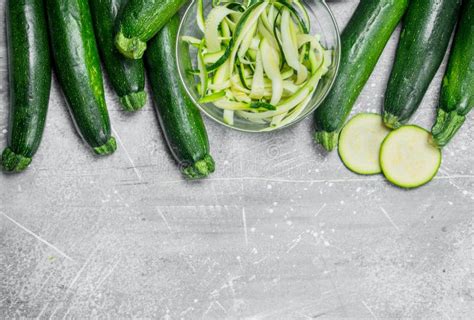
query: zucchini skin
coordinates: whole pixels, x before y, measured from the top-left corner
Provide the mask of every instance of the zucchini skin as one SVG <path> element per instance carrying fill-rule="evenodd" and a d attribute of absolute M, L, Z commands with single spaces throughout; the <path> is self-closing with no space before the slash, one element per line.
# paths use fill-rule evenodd
<path fill-rule="evenodd" d="M 143 60 L 135 60 L 127 59 L 121 55 L 116 48 L 114 42 L 114 30 L 116 18 L 120 10 L 127 2 L 127 0 L 95 0 L 89 2 L 97 41 L 100 54 L 111 83 L 114 89 L 120 98 L 122 105 L 126 111 L 135 111 L 142 108 L 146 102 L 146 93 L 144 92 L 145 82 L 145 73 Z"/>
<path fill-rule="evenodd" d="M 27 168 L 40 145 L 44 129 L 48 106 L 51 84 L 51 62 L 45 11 L 41 0 L 9 0 L 6 7 L 9 66 L 10 100 L 10 112 L 8 146 L 4 151 L 2 157 L 2 167 L 9 172 L 20 172 Z"/>
<path fill-rule="evenodd" d="M 179 164 L 183 173 L 187 178 L 194 179 L 206 177 L 215 170 L 214 160 L 209 153 L 209 143 L 207 133 L 200 113 L 189 97 L 183 86 L 179 77 L 175 52 L 177 31 L 179 26 L 179 15 L 175 15 L 161 31 L 151 41 L 145 56 L 146 65 L 154 99 L 154 104 L 162 130 L 172 154 Z M 187 47 L 182 49 L 189 52 Z M 191 63 L 188 56 L 188 63 Z"/>
<path fill-rule="evenodd" d="M 461 11 L 460 18 L 454 39 L 452 48 L 446 72 L 443 80 L 438 108 L 436 121 L 432 129 L 433 139 L 435 143 L 438 147 L 442 147 L 449 143 L 452 138 L 464 123 L 466 116 L 474 106 L 474 0 L 464 0 Z"/>
<path fill-rule="evenodd" d="M 326 150 L 331 151 L 337 146 L 338 135 L 352 109 L 355 102 L 370 76 L 391 35 L 401 19 L 408 5 L 408 0 L 362 0 L 341 35 L 341 61 L 336 79 L 330 92 L 323 103 L 315 112 L 315 125 L 316 129 L 315 140 L 323 146 Z"/>
<path fill-rule="evenodd" d="M 122 54 L 131 59 L 140 59 L 147 47 L 147 42 L 157 34 L 160 30 L 179 10 L 188 0 L 129 0 L 125 6 L 117 22 L 116 28 L 117 34 L 115 40 L 116 46 Z"/>
<path fill-rule="evenodd" d="M 383 115 L 385 124 L 391 128 L 397 128 L 406 123 L 417 109 L 423 98 L 446 53 L 452 33 L 457 21 L 457 16 L 462 0 L 418 0 L 410 2 L 404 21 L 395 59 L 385 94 Z"/>
<path fill-rule="evenodd" d="M 84 140 L 91 146 L 96 154 L 103 155 L 113 153 L 116 149 L 116 141 L 111 135 L 110 121 L 105 100 L 102 76 L 98 50 L 96 44 L 89 7 L 87 0 L 46 0 L 46 4 L 52 49 L 58 79 L 61 85 L 68 105 L 73 117 L 75 124 Z"/>

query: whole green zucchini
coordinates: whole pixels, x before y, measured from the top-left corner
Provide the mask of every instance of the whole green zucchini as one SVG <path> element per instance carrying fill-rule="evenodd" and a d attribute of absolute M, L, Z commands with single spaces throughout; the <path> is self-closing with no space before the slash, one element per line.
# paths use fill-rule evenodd
<path fill-rule="evenodd" d="M 209 152 L 209 145 L 207 133 L 201 115 L 190 99 L 182 84 L 178 73 L 175 52 L 177 32 L 179 25 L 179 16 L 175 15 L 150 43 L 149 48 L 146 53 L 145 58 L 156 109 L 161 126 L 171 152 L 179 164 L 185 176 L 192 179 L 205 177 L 214 171 L 214 162 Z M 183 55 L 187 62 L 190 67 L 189 56 Z M 188 52 L 187 46 L 183 51 Z"/>
<path fill-rule="evenodd" d="M 116 27 L 117 34 L 115 39 L 116 45 L 120 52 L 127 57 L 133 59 L 140 59 L 147 47 L 147 42 L 156 35 L 159 30 L 169 21 L 187 1 L 185 0 L 129 0 L 118 19 Z"/>
<path fill-rule="evenodd" d="M 128 111 L 134 111 L 142 108 L 146 102 L 146 93 L 144 92 L 145 82 L 145 73 L 143 60 L 133 60 L 125 58 L 116 48 L 114 42 L 114 31 L 115 21 L 120 9 L 129 1 L 127 0 L 95 0 L 88 3 L 90 3 L 95 32 L 100 53 L 106 70 L 109 76 L 112 86 L 119 96 L 124 109 Z"/>
<path fill-rule="evenodd" d="M 418 0 L 410 2 L 403 22 L 403 26 L 392 71 L 388 83 L 384 101 L 384 110 L 383 114 L 384 122 L 389 128 L 397 128 L 408 121 L 420 104 L 446 53 L 450 38 L 456 23 L 461 0 Z"/>
<path fill-rule="evenodd" d="M 315 121 L 316 131 L 315 138 L 326 150 L 331 151 L 336 147 L 339 133 L 345 122 L 356 100 L 371 74 L 391 35 L 401 19 L 407 7 L 408 0 L 364 0 L 361 1 L 341 36 L 342 49 L 340 67 L 334 84 L 328 96 L 315 113 Z"/>
<path fill-rule="evenodd" d="M 474 106 L 474 0 L 463 0 L 460 18 L 454 40 L 447 68 L 442 86 L 436 121 L 432 129 L 433 139 L 437 146 L 442 147 L 448 143 L 456 133 L 465 121 L 466 116 Z"/>
<path fill-rule="evenodd" d="M 9 0 L 6 7 L 9 66 L 10 98 L 10 116 L 8 146 L 4 151 L 2 157 L 2 166 L 6 171 L 19 172 L 25 169 L 30 163 L 40 144 L 44 129 L 48 106 L 51 83 L 51 64 L 46 19 L 43 2 L 38 0 Z"/>
<path fill-rule="evenodd" d="M 53 55 L 55 62 L 58 78 L 76 125 L 83 138 L 93 149 L 97 154 L 104 155 L 112 153 L 116 150 L 116 141 L 111 135 L 110 121 L 104 95 L 103 81 L 98 51 L 95 40 L 89 6 L 87 0 L 46 0 L 46 4 Z"/>

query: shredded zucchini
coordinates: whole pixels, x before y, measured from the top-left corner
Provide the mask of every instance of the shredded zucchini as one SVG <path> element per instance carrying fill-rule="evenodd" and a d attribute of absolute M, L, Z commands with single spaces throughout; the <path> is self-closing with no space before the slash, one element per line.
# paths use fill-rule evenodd
<path fill-rule="evenodd" d="M 264 38 L 261 43 L 260 50 L 262 55 L 263 67 L 264 71 L 272 82 L 272 95 L 270 103 L 274 105 L 278 104 L 281 98 L 283 91 L 283 80 L 281 76 L 280 69 L 280 57 L 276 49 Z"/>
<path fill-rule="evenodd" d="M 200 30 L 203 32 L 205 31 L 205 24 L 204 13 L 204 9 L 203 0 L 197 0 L 197 24 Z"/>
<path fill-rule="evenodd" d="M 236 117 L 267 126 L 266 130 L 287 125 L 299 117 L 307 108 L 321 79 L 328 71 L 332 63 L 332 51 L 321 46 L 320 35 L 310 35 L 310 19 L 305 7 L 299 0 L 256 0 L 230 1 L 214 0 L 212 8 L 205 19 L 202 4 L 202 0 L 198 0 L 197 24 L 203 35 L 202 39 L 183 35 L 182 40 L 197 48 L 197 65 L 189 72 L 196 77 L 198 90 L 201 96 L 200 103 L 209 103 L 222 110 L 223 122 L 233 126 Z"/>
<path fill-rule="evenodd" d="M 203 52 L 205 43 L 203 39 L 198 49 L 198 57 L 197 62 L 198 60 L 199 77 L 201 81 L 200 91 L 201 97 L 205 96 L 207 92 L 208 78 L 208 74 L 206 69 L 206 65 L 204 61 L 204 57 Z"/>
<path fill-rule="evenodd" d="M 257 50 L 257 58 L 256 65 L 252 81 L 251 92 L 250 96 L 255 99 L 258 100 L 262 99 L 264 94 L 265 85 L 264 80 L 264 74 L 262 61 L 261 52 Z"/>
<path fill-rule="evenodd" d="M 234 111 L 232 110 L 224 110 L 223 113 L 223 118 L 224 122 L 230 125 L 233 125 L 234 123 Z"/>
<path fill-rule="evenodd" d="M 217 6 L 210 11 L 206 20 L 205 29 L 205 39 L 208 52 L 216 52 L 221 50 L 221 41 L 219 37 L 219 27 L 226 16 L 227 16 L 234 12 L 234 11 L 222 6 Z"/>

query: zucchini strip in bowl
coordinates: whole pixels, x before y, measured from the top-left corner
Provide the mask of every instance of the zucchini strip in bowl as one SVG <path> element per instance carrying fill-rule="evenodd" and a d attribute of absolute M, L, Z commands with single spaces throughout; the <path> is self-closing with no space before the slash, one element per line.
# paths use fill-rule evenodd
<path fill-rule="evenodd" d="M 197 90 L 200 96 L 199 103 L 208 103 L 222 110 L 224 122 L 231 125 L 236 117 L 255 123 L 264 124 L 264 131 L 285 126 L 299 117 L 310 103 L 321 79 L 328 71 L 333 62 L 333 52 L 324 48 L 320 42 L 320 35 L 310 35 L 309 17 L 304 6 L 297 2 L 290 3 L 282 0 L 262 0 L 239 3 L 223 3 L 215 2 L 207 16 L 203 15 L 204 10 L 198 6 L 197 23 L 203 34 L 202 39 L 186 36 L 180 39 L 197 48 L 197 65 L 192 73 L 195 77 Z"/>

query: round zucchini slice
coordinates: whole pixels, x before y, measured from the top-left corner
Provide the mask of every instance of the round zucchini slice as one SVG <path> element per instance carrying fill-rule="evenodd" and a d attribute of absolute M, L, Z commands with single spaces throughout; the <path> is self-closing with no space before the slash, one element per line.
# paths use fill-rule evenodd
<path fill-rule="evenodd" d="M 339 138 L 338 149 L 339 155 L 342 161 L 348 169 L 356 173 L 364 175 L 368 175 L 381 173 L 381 168 L 379 162 L 380 147 L 383 141 L 390 131 L 383 124 L 383 120 L 381 115 L 373 113 L 362 113 L 353 117 L 345 126 L 341 132 Z"/>
<path fill-rule="evenodd" d="M 380 163 L 383 173 L 388 180 L 395 185 L 404 188 L 415 188 L 423 185 L 430 181 L 437 174 L 442 159 L 441 150 L 437 148 L 430 143 L 431 135 L 427 130 L 415 125 L 407 125 L 393 131 L 387 136 L 382 144 L 380 154 Z"/>

